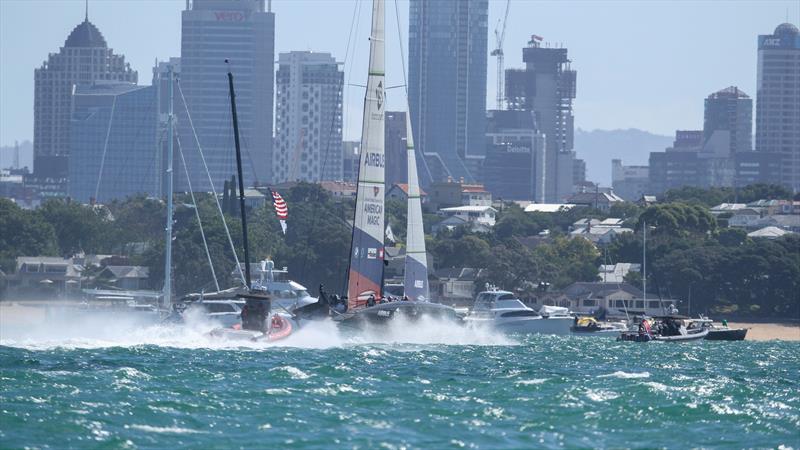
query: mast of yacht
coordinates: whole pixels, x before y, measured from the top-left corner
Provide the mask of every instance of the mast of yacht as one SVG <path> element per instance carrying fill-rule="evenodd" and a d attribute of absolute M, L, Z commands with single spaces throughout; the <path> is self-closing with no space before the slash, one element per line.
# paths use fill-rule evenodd
<path fill-rule="evenodd" d="M 646 311 L 647 303 L 647 295 L 646 288 L 647 284 L 646 261 L 646 230 L 647 228 L 646 221 L 643 221 L 643 257 L 642 272 L 643 294 L 643 298 L 645 309 Z"/>
<path fill-rule="evenodd" d="M 172 242 L 173 220 L 173 150 L 174 128 L 173 99 L 173 86 L 174 80 L 173 65 L 170 63 L 168 67 L 168 92 L 169 97 L 168 112 L 167 135 L 167 167 L 166 171 L 167 179 L 167 187 L 166 191 L 167 203 L 165 242 L 165 277 L 163 289 L 163 306 L 168 312 L 171 308 L 171 298 L 172 294 L 171 277 Z"/>
<path fill-rule="evenodd" d="M 237 165 L 239 196 L 240 210 L 244 251 L 244 260 L 246 280 L 246 287 L 249 292 L 251 286 L 250 261 L 249 255 L 247 225 L 245 206 L 245 199 L 243 178 L 241 156 L 238 121 L 232 72 L 229 67 L 228 74 L 229 89 L 234 135 L 235 149 Z M 230 65 L 229 60 L 225 59 L 226 64 Z"/>
<path fill-rule="evenodd" d="M 384 120 L 384 63 L 384 0 L 373 0 L 368 79 L 365 93 L 355 213 L 350 253 L 347 293 L 349 311 L 365 306 L 370 296 L 381 298 L 384 265 L 384 237 L 385 229 L 384 206 L 385 183 Z"/>

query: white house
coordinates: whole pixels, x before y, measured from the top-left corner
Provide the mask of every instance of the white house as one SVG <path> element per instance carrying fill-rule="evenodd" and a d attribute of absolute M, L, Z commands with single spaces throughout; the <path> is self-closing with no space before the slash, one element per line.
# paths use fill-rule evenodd
<path fill-rule="evenodd" d="M 439 210 L 439 214 L 449 217 L 458 217 L 470 223 L 479 224 L 491 227 L 495 225 L 497 210 L 490 206 L 468 205 L 466 206 L 444 208 Z"/>

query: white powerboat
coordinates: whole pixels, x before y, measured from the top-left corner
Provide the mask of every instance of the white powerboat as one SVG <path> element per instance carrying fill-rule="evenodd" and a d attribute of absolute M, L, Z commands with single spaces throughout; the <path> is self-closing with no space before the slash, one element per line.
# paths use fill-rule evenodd
<path fill-rule="evenodd" d="M 497 290 L 481 292 L 477 297 L 473 308 L 464 320 L 468 325 L 492 328 L 507 333 L 553 334 L 560 335 L 568 335 L 574 320 L 567 308 L 548 306 L 543 306 L 538 312 L 525 305 L 512 292 Z"/>
<path fill-rule="evenodd" d="M 205 299 L 192 302 L 187 304 L 186 309 L 182 315 L 197 313 L 210 320 L 224 327 L 232 327 L 241 323 L 241 312 L 245 302 L 241 300 L 210 300 Z"/>
<path fill-rule="evenodd" d="M 318 299 L 309 295 L 306 287 L 288 278 L 288 271 L 286 267 L 282 269 L 275 269 L 275 265 L 272 260 L 268 259 L 260 262 L 258 270 L 259 279 L 253 282 L 252 290 L 260 291 L 270 294 L 273 309 L 285 312 L 291 312 L 298 308 L 308 305 L 316 303 Z"/>

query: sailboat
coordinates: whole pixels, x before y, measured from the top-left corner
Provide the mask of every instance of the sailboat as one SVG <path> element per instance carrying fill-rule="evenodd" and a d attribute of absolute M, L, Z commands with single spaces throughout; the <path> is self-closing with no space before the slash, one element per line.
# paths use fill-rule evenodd
<path fill-rule="evenodd" d="M 227 72 L 233 125 L 237 168 L 239 197 L 245 265 L 244 263 L 246 284 L 244 291 L 238 293 L 237 297 L 244 299 L 245 304 L 241 312 L 241 324 L 236 324 L 232 327 L 223 327 L 212 330 L 211 336 L 229 339 L 257 341 L 274 341 L 290 336 L 295 326 L 287 315 L 272 311 L 271 297 L 266 291 L 259 289 L 254 289 L 251 280 L 249 251 L 245 202 L 239 130 L 234 87 L 233 75 L 229 67 Z M 230 62 L 226 59 L 226 65 Z"/>
<path fill-rule="evenodd" d="M 358 175 L 355 212 L 351 244 L 346 299 L 328 298 L 323 291 L 320 295 L 331 307 L 334 320 L 345 326 L 361 326 L 367 323 L 384 323 L 399 315 L 412 319 L 427 316 L 457 320 L 455 310 L 446 306 L 429 302 L 429 295 L 421 210 L 412 135 L 408 115 L 406 120 L 409 158 L 409 225 L 406 262 L 405 295 L 402 301 L 388 301 L 383 297 L 385 211 L 384 207 L 385 191 L 384 112 L 385 101 L 384 0 L 373 0 L 368 79 L 364 103 L 359 171 Z"/>

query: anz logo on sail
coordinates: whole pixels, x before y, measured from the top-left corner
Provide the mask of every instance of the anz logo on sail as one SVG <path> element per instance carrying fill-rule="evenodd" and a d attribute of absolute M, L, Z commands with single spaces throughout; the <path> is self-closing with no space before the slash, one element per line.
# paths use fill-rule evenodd
<path fill-rule="evenodd" d="M 369 152 L 365 154 L 365 166 L 376 167 L 385 167 L 385 155 L 380 153 L 375 153 Z"/>

